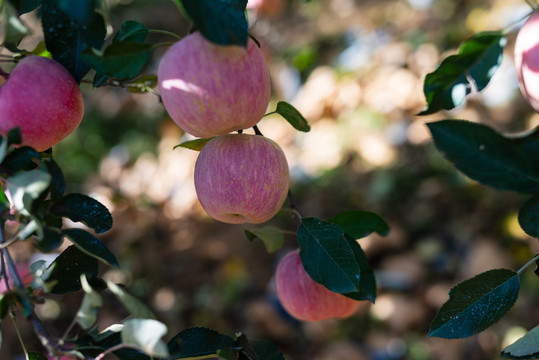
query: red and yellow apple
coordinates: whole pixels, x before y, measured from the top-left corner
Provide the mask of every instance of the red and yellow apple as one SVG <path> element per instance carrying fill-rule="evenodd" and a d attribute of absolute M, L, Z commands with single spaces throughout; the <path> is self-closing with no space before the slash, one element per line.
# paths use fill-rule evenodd
<path fill-rule="evenodd" d="M 295 250 L 284 256 L 280 261 L 277 267 L 275 275 L 275 282 L 277 294 L 280 301 L 287 312 L 296 319 L 310 321 L 319 321 L 332 318 L 344 318 L 353 314 L 358 308 L 360 303 L 357 301 L 340 294 L 331 291 L 322 285 L 314 281 L 305 270 L 300 260 L 299 250 Z"/>
<path fill-rule="evenodd" d="M 239 46 L 225 46 L 217 45 L 207 40 L 198 32 L 194 32 L 170 47 L 161 60 L 158 70 L 159 88 L 163 104 L 169 115 L 179 127 L 188 133 L 198 137 L 207 138 L 254 126 L 264 116 L 269 102 L 271 90 L 269 71 L 262 52 L 253 40 L 249 38 L 247 48 Z"/>
<path fill-rule="evenodd" d="M 204 146 L 197 159 L 194 172 L 194 179 L 197 196 L 202 206 L 209 216 L 217 220 L 228 223 L 261 223 L 270 219 L 279 211 L 287 197 L 289 186 L 289 170 L 285 155 L 280 147 L 272 140 L 259 135 L 237 134 L 228 134 L 215 137 Z"/>
<path fill-rule="evenodd" d="M 514 58 L 520 89 L 524 96 L 537 113 L 539 110 L 539 12 L 535 12 L 526 22 L 519 31 L 516 39 L 514 51 Z"/>
<path fill-rule="evenodd" d="M 39 56 L 30 56 L 21 60 L 15 67 L 4 84 L 0 88 L 0 133 L 5 134 L 15 127 L 20 127 L 23 145 L 28 145 L 39 151 L 43 151 L 51 147 L 72 133 L 79 125 L 83 117 L 84 105 L 80 90 L 76 82 L 67 70 L 54 60 Z"/>

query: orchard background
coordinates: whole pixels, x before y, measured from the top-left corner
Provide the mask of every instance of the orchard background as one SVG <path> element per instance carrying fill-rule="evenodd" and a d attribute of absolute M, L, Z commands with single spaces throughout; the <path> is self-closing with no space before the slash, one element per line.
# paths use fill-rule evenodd
<path fill-rule="evenodd" d="M 264 117 L 259 129 L 283 148 L 289 163 L 295 204 L 305 215 L 326 219 L 346 209 L 363 209 L 378 212 L 392 228 L 388 236 L 370 235 L 359 241 L 376 273 L 378 289 L 376 303 L 363 302 L 354 317 L 317 323 L 299 322 L 287 316 L 278 303 L 272 281 L 277 259 L 297 246 L 294 235 L 286 237 L 283 249 L 270 254 L 259 240 L 249 243 L 243 232 L 256 226 L 222 224 L 208 218 L 198 203 L 193 184 L 193 168 L 197 152 L 174 146 L 189 138 L 172 122 L 153 93 L 138 94 L 121 87 L 110 86 L 93 89 L 91 84 L 81 84 L 85 103 L 85 117 L 76 132 L 54 147 L 54 157 L 64 171 L 69 192 L 85 192 L 108 206 L 115 221 L 111 231 L 99 237 L 120 261 L 120 269 L 102 267 L 102 278 L 125 284 L 129 291 L 145 302 L 167 326 L 169 337 L 191 326 L 209 327 L 229 336 L 241 331 L 251 338 L 269 339 L 290 359 L 494 359 L 500 351 L 539 323 L 538 280 L 530 269 L 521 275 L 522 287 L 516 304 L 498 323 L 473 337 L 459 340 L 447 340 L 426 336 L 438 309 L 447 301 L 449 290 L 458 283 L 493 268 L 519 269 L 539 250 L 538 241 L 520 230 L 516 213 L 526 198 L 520 194 L 488 188 L 460 174 L 435 148 L 425 123 L 450 117 L 484 123 L 501 132 L 521 132 L 539 125 L 539 117 L 520 95 L 511 56 L 516 32 L 509 32 L 503 63 L 485 91 L 468 97 L 465 105 L 449 112 L 417 117 L 425 105 L 422 80 L 474 33 L 486 30 L 499 30 L 529 14 L 530 6 L 523 0 L 475 1 L 416 0 L 398 1 L 311 0 L 287 2 L 276 15 L 248 10 L 250 31 L 262 45 L 272 75 L 273 97 L 268 112 L 282 99 L 291 103 L 307 118 L 312 130 L 307 133 L 296 132 L 279 116 Z M 110 32 L 114 34 L 125 20 L 136 20 L 151 29 L 161 29 L 185 36 L 192 25 L 170 0 L 109 1 Z M 39 317 L 59 333 L 68 327 L 84 295 L 79 293 L 49 299 L 35 309 Z M 114 296 L 105 293 L 97 324 L 102 328 L 121 321 L 127 314 Z M 0 359 L 24 359 L 11 321 L 3 321 Z M 19 48 L 32 49 L 43 38 L 35 12 L 21 17 L 34 33 L 22 41 Z M 35 262 L 37 254 L 29 241 L 13 245 L 13 255 L 17 262 Z M 28 348 L 38 351 L 41 347 L 28 322 L 17 321 Z M 142 74 L 155 74 L 166 47 L 158 47 Z M 298 220 L 281 213 L 270 224 L 295 229 Z M 176 40 L 164 34 L 148 34 L 152 44 Z"/>

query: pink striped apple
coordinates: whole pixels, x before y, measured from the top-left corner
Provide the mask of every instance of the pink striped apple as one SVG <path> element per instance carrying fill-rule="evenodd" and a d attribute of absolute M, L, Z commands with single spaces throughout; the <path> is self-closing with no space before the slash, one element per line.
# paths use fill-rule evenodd
<path fill-rule="evenodd" d="M 77 84 L 70 74 L 62 65 L 51 59 L 39 56 L 30 56 L 21 60 L 15 67 L 7 80 L 0 88 L 0 132 L 5 134 L 14 127 L 20 127 L 23 145 L 28 145 L 39 151 L 43 151 L 51 147 L 72 133 L 79 125 L 83 117 L 84 105 L 81 93 Z"/>
<path fill-rule="evenodd" d="M 275 282 L 277 294 L 281 303 L 288 313 L 296 319 L 310 321 L 319 321 L 332 318 L 344 318 L 352 315 L 359 308 L 359 302 L 340 294 L 331 291 L 322 285 L 314 281 L 305 270 L 301 262 L 298 249 L 284 256 L 280 261 L 277 267 L 275 275 Z"/>
<path fill-rule="evenodd" d="M 186 132 L 198 137 L 207 138 L 254 126 L 264 115 L 269 102 L 271 89 L 269 71 L 262 52 L 253 40 L 249 38 L 247 47 L 217 45 L 205 39 L 199 32 L 195 32 L 170 47 L 161 60 L 158 70 L 159 88 L 163 104 L 171 118 Z"/>
<path fill-rule="evenodd" d="M 516 39 L 514 51 L 514 58 L 520 89 L 524 96 L 537 113 L 539 110 L 539 10 L 529 18 L 519 31 Z"/>
<path fill-rule="evenodd" d="M 194 177 L 195 186 L 198 198 L 202 206 L 209 216 L 217 220 L 228 223 L 261 223 L 270 219 L 279 211 L 287 197 L 289 185 L 289 173 L 287 161 L 281 148 L 272 140 L 258 135 L 236 134 L 228 134 L 215 137 L 206 144 L 201 151 L 195 164 Z"/>

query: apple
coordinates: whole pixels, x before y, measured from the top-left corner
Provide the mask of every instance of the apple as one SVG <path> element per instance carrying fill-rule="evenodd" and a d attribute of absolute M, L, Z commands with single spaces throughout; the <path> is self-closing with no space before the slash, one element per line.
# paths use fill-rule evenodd
<path fill-rule="evenodd" d="M 537 113 L 539 110 L 539 12 L 535 12 L 526 22 L 519 31 L 516 39 L 514 51 L 514 58 L 520 89 L 524 96 Z"/>
<path fill-rule="evenodd" d="M 275 275 L 275 282 L 277 294 L 280 301 L 287 312 L 296 319 L 310 321 L 319 321 L 332 318 L 344 318 L 353 314 L 358 308 L 360 303 L 357 301 L 340 294 L 331 291 L 322 285 L 314 281 L 305 270 L 301 262 L 298 249 L 287 254 L 280 261 L 277 267 Z"/>
<path fill-rule="evenodd" d="M 281 148 L 272 140 L 259 135 L 237 134 L 229 134 L 214 137 L 203 147 L 196 161 L 194 173 L 194 180 L 197 196 L 203 208 L 212 218 L 227 223 L 261 223 L 270 219 L 279 211 L 287 197 L 289 186 L 289 172 L 286 158 Z"/>
<path fill-rule="evenodd" d="M 269 71 L 262 52 L 253 40 L 249 38 L 247 48 L 239 46 L 225 46 L 217 45 L 207 40 L 198 32 L 194 32 L 170 47 L 161 60 L 158 69 L 159 87 L 163 105 L 176 124 L 186 132 L 197 137 L 207 138 L 254 126 L 264 116 L 269 103 L 271 88 Z"/>
<path fill-rule="evenodd" d="M 4 84 L 0 86 L 0 133 L 6 134 L 15 127 L 20 127 L 23 145 L 28 145 L 39 151 L 43 151 L 51 147 L 72 133 L 79 125 L 83 117 L 84 105 L 80 90 L 76 82 L 67 70 L 55 60 L 39 56 L 31 56 L 21 59 L 11 73 Z"/>
<path fill-rule="evenodd" d="M 285 0 L 248 0 L 247 8 L 256 9 L 259 13 L 267 16 L 272 17 L 279 15 L 283 11 L 285 3 Z"/>
<path fill-rule="evenodd" d="M 28 263 L 17 263 L 15 266 L 19 275 L 24 286 L 29 286 L 33 281 L 33 275 L 30 270 Z M 0 294 L 7 293 L 6 278 L 2 278 L 0 281 Z M 10 270 L 6 270 L 8 271 L 7 278 L 9 282 L 11 291 L 16 287 L 13 281 L 13 277 L 9 271 Z"/>

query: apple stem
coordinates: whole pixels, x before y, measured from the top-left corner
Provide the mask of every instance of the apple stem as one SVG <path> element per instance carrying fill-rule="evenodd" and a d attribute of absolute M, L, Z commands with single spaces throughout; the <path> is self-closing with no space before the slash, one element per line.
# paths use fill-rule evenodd
<path fill-rule="evenodd" d="M 255 126 L 253 126 L 254 131 L 256 135 L 263 136 L 264 136 L 258 128 L 256 124 Z"/>
<path fill-rule="evenodd" d="M 241 130 L 237 130 L 237 132 L 238 134 L 242 134 L 243 133 L 243 129 L 239 129 Z"/>
<path fill-rule="evenodd" d="M 288 191 L 288 197 L 291 211 L 301 220 L 302 219 L 302 215 L 301 214 L 297 208 L 293 195 L 290 189 Z"/>
<path fill-rule="evenodd" d="M 167 35 L 174 37 L 179 40 L 180 40 L 184 39 L 181 36 L 169 31 L 157 29 L 149 29 L 148 32 L 151 33 Z"/>

